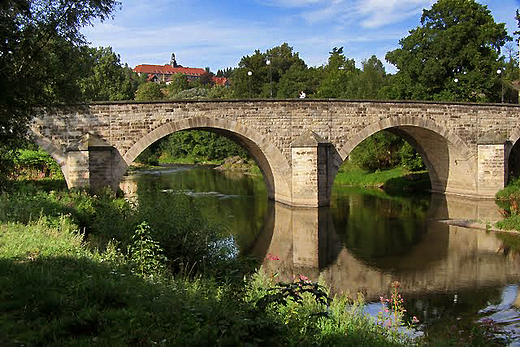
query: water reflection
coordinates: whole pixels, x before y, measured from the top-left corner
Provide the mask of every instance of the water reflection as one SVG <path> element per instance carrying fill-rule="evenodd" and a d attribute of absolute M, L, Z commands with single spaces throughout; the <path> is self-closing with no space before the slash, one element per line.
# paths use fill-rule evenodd
<path fill-rule="evenodd" d="M 368 301 L 378 301 L 379 295 L 388 294 L 391 282 L 399 281 L 409 309 L 423 321 L 433 322 L 464 317 L 474 320 L 482 316 L 489 316 L 505 325 L 516 336 L 520 297 L 517 285 L 520 281 L 520 260 L 517 252 L 510 250 L 511 237 L 504 238 L 482 230 L 471 229 L 444 223 L 445 219 L 496 220 L 501 218 L 498 209 L 492 200 L 484 201 L 436 194 L 413 198 L 391 197 L 379 191 L 334 188 L 331 207 L 302 209 L 268 201 L 262 180 L 238 174 L 231 175 L 213 170 L 182 167 L 165 172 L 140 175 L 123 183 L 130 191 L 137 192 L 144 188 L 157 194 L 183 194 L 191 196 L 210 220 L 226 223 L 242 254 L 252 254 L 261 259 L 264 270 L 270 273 L 278 272 L 280 280 L 290 281 L 296 276 L 303 274 L 315 280 L 321 277 L 334 293 L 363 293 Z"/>
<path fill-rule="evenodd" d="M 494 235 L 483 231 L 445 224 L 438 221 L 421 219 L 427 212 L 423 207 L 403 218 L 393 217 L 392 210 L 401 210 L 405 206 L 384 208 L 387 218 L 382 218 L 370 207 L 387 205 L 381 202 L 374 204 L 371 197 L 355 195 L 349 199 L 351 204 L 344 214 L 332 208 L 308 209 L 299 209 L 280 204 L 273 204 L 275 218 L 272 236 L 263 238 L 264 242 L 270 242 L 269 246 L 257 244 L 252 250 L 257 256 L 274 255 L 280 259 L 276 261 L 265 258 L 264 266 L 268 271 L 277 272 L 286 280 L 291 280 L 293 276 L 304 274 L 317 280 L 320 275 L 334 292 L 364 293 L 369 300 L 376 299 L 382 294 L 387 292 L 391 282 L 397 280 L 402 283 L 401 290 L 406 294 L 445 292 L 454 292 L 471 288 L 480 288 L 518 282 L 520 278 L 520 263 L 515 255 L 505 251 L 504 242 Z M 445 206 L 451 197 L 445 197 Z M 360 207 L 360 201 L 369 202 Z"/>

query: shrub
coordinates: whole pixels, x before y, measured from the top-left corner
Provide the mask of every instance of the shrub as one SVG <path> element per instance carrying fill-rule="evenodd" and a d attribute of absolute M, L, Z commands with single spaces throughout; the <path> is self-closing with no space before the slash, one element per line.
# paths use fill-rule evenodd
<path fill-rule="evenodd" d="M 18 154 L 15 158 L 14 163 L 16 167 L 16 177 L 25 177 L 33 179 L 48 177 L 62 180 L 63 176 L 60 168 L 54 159 L 46 152 L 41 149 L 33 150 L 23 149 L 25 150 L 19 150 Z"/>

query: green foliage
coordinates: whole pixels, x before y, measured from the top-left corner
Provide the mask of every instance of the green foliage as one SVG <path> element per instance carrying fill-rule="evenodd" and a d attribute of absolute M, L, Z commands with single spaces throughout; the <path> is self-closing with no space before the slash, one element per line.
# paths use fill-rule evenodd
<path fill-rule="evenodd" d="M 84 52 L 86 71 L 81 75 L 85 76 L 78 81 L 84 99 L 90 101 L 98 101 L 133 100 L 139 83 L 139 77 L 127 66 L 122 66 L 120 60 L 120 56 L 113 52 L 111 47 L 105 47 L 96 48 L 84 47 Z"/>
<path fill-rule="evenodd" d="M 360 71 L 355 66 L 355 60 L 346 58 L 343 52 L 343 47 L 339 48 L 335 47 L 330 53 L 328 64 L 322 68 L 322 78 L 316 94 L 317 98 L 352 98 L 357 95 L 359 86 L 356 82 Z"/>
<path fill-rule="evenodd" d="M 180 158 L 184 157 L 199 158 L 203 158 L 209 160 L 222 160 L 231 156 L 240 156 L 244 158 L 248 157 L 247 153 L 244 149 L 234 142 L 221 135 L 212 132 L 197 130 L 181 131 L 172 134 L 160 142 L 158 152 L 163 156 L 168 156 L 172 158 Z"/>
<path fill-rule="evenodd" d="M 67 5 L 57 0 L 9 0 L 0 2 L 0 35 L 2 39 L 2 46 L 0 54 L 0 123 L 0 148 L 17 149 L 27 134 L 27 123 L 32 118 L 31 107 L 35 105 L 48 105 L 55 102 L 73 102 L 81 99 L 81 93 L 76 78 L 82 74 L 82 59 L 80 47 L 84 42 L 83 36 L 80 31 L 82 27 L 92 24 L 95 20 L 103 20 L 110 17 L 118 4 L 115 0 L 104 0 L 76 3 Z M 0 169 L 6 168 L 4 164 Z"/>
<path fill-rule="evenodd" d="M 135 96 L 135 101 L 151 101 L 160 100 L 164 99 L 164 95 L 161 87 L 158 83 L 148 82 L 140 85 L 137 89 Z"/>
<path fill-rule="evenodd" d="M 174 74 L 171 78 L 170 82 L 167 86 L 168 96 L 171 99 L 174 95 L 183 91 L 189 89 L 189 83 L 187 78 L 185 74 Z"/>
<path fill-rule="evenodd" d="M 170 100 L 184 100 L 188 99 L 199 100 L 207 99 L 209 96 L 210 92 L 208 88 L 199 87 L 195 87 L 185 90 L 184 90 L 176 94 L 169 96 Z"/>
<path fill-rule="evenodd" d="M 296 281 L 288 283 L 282 282 L 276 283 L 278 285 L 267 290 L 267 293 L 256 302 L 256 306 L 262 309 L 266 309 L 267 306 L 272 305 L 280 305 L 287 306 L 290 300 L 301 305 L 303 304 L 303 298 L 305 295 L 309 295 L 313 297 L 316 303 L 328 307 L 331 301 L 324 287 L 317 283 L 310 281 L 306 276 L 300 275 Z M 322 315 L 326 317 L 328 312 L 323 311 L 316 314 L 317 315 Z"/>
<path fill-rule="evenodd" d="M 24 149 L 18 151 L 18 156 L 15 158 L 14 163 L 16 167 L 16 171 L 15 176 L 18 177 L 39 178 L 50 177 L 48 178 L 64 179 L 60 168 L 54 159 L 46 152 L 41 149 L 33 150 Z"/>
<path fill-rule="evenodd" d="M 397 152 L 401 165 L 405 168 L 411 171 L 420 171 L 425 169 L 425 166 L 420 156 L 413 148 L 408 142 L 404 141 L 402 145 Z"/>
<path fill-rule="evenodd" d="M 159 156 L 156 152 L 156 148 L 157 146 L 152 145 L 139 154 L 139 155 L 135 160 L 136 162 L 152 166 L 157 166 L 159 163 Z"/>
<path fill-rule="evenodd" d="M 505 219 L 496 223 L 495 225 L 500 228 L 508 230 L 514 229 L 520 231 L 520 179 L 518 178 L 513 180 L 503 189 L 496 193 L 495 200 L 496 204 L 501 208 L 501 211 L 505 218 Z"/>
<path fill-rule="evenodd" d="M 231 82 L 235 97 L 240 98 L 269 98 L 271 95 L 279 97 L 295 97 L 300 90 L 307 90 L 313 87 L 305 85 L 310 79 L 306 74 L 307 66 L 297 53 L 293 53 L 293 48 L 286 43 L 281 45 L 268 50 L 263 54 L 257 49 L 252 56 L 246 56 L 241 59 L 238 67 L 233 71 L 232 82 Z M 290 78 L 298 78 L 294 81 L 290 81 Z M 289 74 L 282 82 L 282 80 L 287 73 Z M 283 87 L 280 91 L 278 87 Z M 247 74 L 251 71 L 251 75 Z"/>
<path fill-rule="evenodd" d="M 7 146 L 0 145 L 0 193 L 9 188 L 10 182 L 10 177 L 14 171 L 16 155 L 16 151 L 11 148 Z"/>
<path fill-rule="evenodd" d="M 159 243 L 152 238 L 149 225 L 145 222 L 144 222 L 137 226 L 135 233 L 132 237 L 132 242 L 129 247 L 128 251 L 131 264 L 132 262 L 133 272 L 140 276 L 147 278 L 159 275 L 161 275 L 164 270 L 167 259 L 163 254 L 164 252 Z"/>
<path fill-rule="evenodd" d="M 379 326 L 369 317 L 362 313 L 364 303 L 362 297 L 354 300 L 345 295 L 336 297 L 329 301 L 327 290 L 315 283 L 310 283 L 300 277 L 293 283 L 284 283 L 273 289 L 272 279 L 266 277 L 262 269 L 254 275 L 250 281 L 246 294 L 250 303 L 260 303 L 260 307 L 255 311 L 255 315 L 270 318 L 275 324 L 268 333 L 278 337 L 274 344 L 296 346 L 404 346 L 412 344 L 406 336 L 399 334 L 399 338 L 395 339 L 389 337 L 386 328 Z M 294 300 L 288 298 L 292 295 L 298 299 Z M 300 283 L 302 286 L 303 290 L 298 289 Z"/>
<path fill-rule="evenodd" d="M 209 91 L 207 95 L 208 98 L 213 99 L 231 99 L 233 95 L 233 92 L 231 88 L 227 86 L 218 85 L 214 85 Z"/>
<path fill-rule="evenodd" d="M 169 259 L 169 266 L 174 272 L 183 271 L 187 273 L 203 271 L 212 271 L 219 262 L 220 256 L 219 250 L 215 247 L 222 239 L 224 234 L 221 226 L 210 222 L 205 219 L 190 197 L 182 195 L 173 197 L 166 195 L 158 195 L 141 191 L 139 195 L 137 219 L 146 221 L 152 230 L 151 236 L 156 240 L 164 251 L 164 255 Z"/>
<path fill-rule="evenodd" d="M 386 59 L 397 67 L 398 72 L 391 88 L 387 89 L 387 96 L 397 99 L 488 101 L 499 101 L 500 82 L 496 72 L 501 65 L 499 61 L 500 48 L 509 40 L 504 23 L 496 24 L 487 7 L 472 0 L 439 0 L 428 10 L 424 10 L 421 19 L 421 26 L 411 30 L 408 36 L 400 40 L 401 47 L 386 54 Z"/>
<path fill-rule="evenodd" d="M 385 69 L 382 62 L 374 55 L 369 59 L 362 62 L 362 72 L 359 74 L 358 81 L 360 88 L 358 88 L 359 94 L 353 97 L 357 99 L 380 99 L 384 98 L 383 92 L 388 80 Z"/>
<path fill-rule="evenodd" d="M 362 142 L 351 152 L 350 157 L 353 163 L 362 168 L 371 172 L 395 167 L 399 163 L 398 150 L 403 144 L 403 140 L 399 137 L 391 133 L 385 131 L 381 131 L 369 137 Z"/>

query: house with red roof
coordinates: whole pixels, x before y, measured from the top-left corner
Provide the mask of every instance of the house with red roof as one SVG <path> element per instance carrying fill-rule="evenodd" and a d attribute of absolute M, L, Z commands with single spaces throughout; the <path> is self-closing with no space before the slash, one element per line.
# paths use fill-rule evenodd
<path fill-rule="evenodd" d="M 142 64 L 135 67 L 133 71 L 140 75 L 144 74 L 148 74 L 148 80 L 154 82 L 159 83 L 161 82 L 168 83 L 173 75 L 178 74 L 184 74 L 189 81 L 193 81 L 199 79 L 207 71 L 202 68 L 194 68 L 184 67 L 176 63 L 175 56 L 173 53 L 170 64 L 164 65 L 154 65 Z M 219 77 L 213 77 L 213 83 L 220 85 L 227 85 L 227 78 Z"/>

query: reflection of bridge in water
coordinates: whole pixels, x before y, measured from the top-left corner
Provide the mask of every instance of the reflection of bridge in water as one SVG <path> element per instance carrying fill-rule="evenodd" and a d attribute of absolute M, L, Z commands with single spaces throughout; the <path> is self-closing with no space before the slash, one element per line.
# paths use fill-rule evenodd
<path fill-rule="evenodd" d="M 515 255 L 506 251 L 502 242 L 492 233 L 439 223 L 439 219 L 452 219 L 495 220 L 501 218 L 493 201 L 471 200 L 454 196 L 432 195 L 428 217 L 431 221 L 425 224 L 427 229 L 420 241 L 410 247 L 409 251 L 403 256 L 387 256 L 379 260 L 378 265 L 370 264 L 355 257 L 354 253 L 345 248 L 327 207 L 316 209 L 299 209 L 280 204 L 273 204 L 272 211 L 266 230 L 258 238 L 252 250 L 253 254 L 265 258 L 263 265 L 267 272 L 279 273 L 279 280 L 292 281 L 293 277 L 303 274 L 315 280 L 321 276 L 334 292 L 364 293 L 368 300 L 376 299 L 382 294 L 387 293 L 391 282 L 397 280 L 401 283 L 401 291 L 406 294 L 430 292 L 455 292 L 460 290 L 502 285 L 520 281 L 520 259 Z M 269 260 L 268 254 L 278 257 L 280 260 Z"/>

